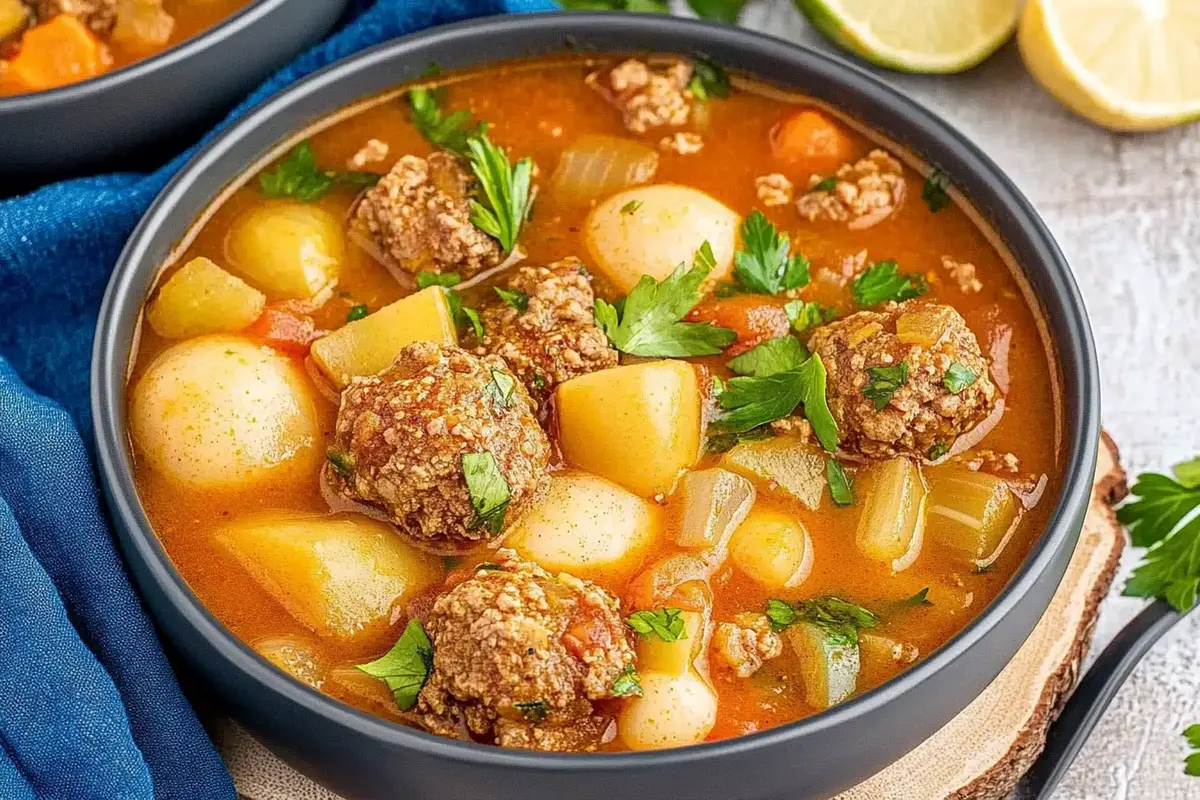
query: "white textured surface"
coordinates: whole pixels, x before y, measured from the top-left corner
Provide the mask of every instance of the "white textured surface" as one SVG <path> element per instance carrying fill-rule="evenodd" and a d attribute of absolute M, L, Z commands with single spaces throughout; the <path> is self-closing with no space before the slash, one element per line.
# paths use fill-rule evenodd
<path fill-rule="evenodd" d="M 1011 46 L 969 74 L 942 78 L 888 74 L 886 79 L 938 112 L 977 142 L 1007 172 L 1042 212 L 1071 262 L 1090 310 L 1102 366 L 1104 422 L 1121 448 L 1124 465 L 1133 474 L 1145 468 L 1159 469 L 1200 451 L 1200 343 L 1200 212 L 1200 125 L 1136 136 L 1110 134 L 1070 115 L 1030 80 Z M 1198 800 L 1200 780 L 1182 775 L 1185 747 L 1179 732 L 1188 724 L 1200 721 L 1200 614 L 1195 614 L 1153 650 L 1122 690 L 1057 794 L 1055 800 Z M 269 754 L 235 735 L 226 751 L 243 792 L 256 800 L 283 798 L 326 800 L 332 796 L 281 766 L 264 774 L 262 767 Z M 827 49 L 787 0 L 755 0 L 743 16 L 744 25 Z M 1141 606 L 1141 602 L 1118 597 L 1124 574 L 1141 555 L 1130 550 L 1097 627 L 1096 647 L 1102 646 Z"/>

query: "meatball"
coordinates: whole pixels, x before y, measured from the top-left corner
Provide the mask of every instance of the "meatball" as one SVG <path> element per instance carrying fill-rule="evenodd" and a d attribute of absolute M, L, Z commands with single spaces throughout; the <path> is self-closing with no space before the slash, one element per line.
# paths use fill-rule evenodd
<path fill-rule="evenodd" d="M 507 747 L 563 751 L 596 749 L 612 722 L 596 711 L 591 701 L 614 697 L 613 684 L 636 658 L 617 598 L 595 584 L 564 573 L 553 576 L 534 563 L 520 560 L 512 549 L 497 550 L 497 563 L 484 565 L 473 576 L 436 599 L 424 623 L 434 649 L 432 671 L 419 696 L 416 711 L 425 727 L 436 734 L 455 736 L 471 734 Z"/>
<path fill-rule="evenodd" d="M 471 223 L 470 201 L 474 180 L 460 159 L 449 153 L 438 151 L 425 158 L 404 155 L 377 184 L 366 192 L 356 211 L 357 218 L 387 256 L 403 269 L 414 274 L 423 271 L 453 271 L 468 277 L 500 263 L 504 257 L 499 243 Z"/>
<path fill-rule="evenodd" d="M 405 347 L 393 363 L 376 376 L 355 379 L 342 396 L 324 479 L 335 497 L 374 508 L 417 545 L 434 552 L 459 552 L 480 544 L 518 519 L 548 485 L 549 440 L 534 416 L 534 403 L 500 358 L 494 356 L 476 357 L 457 347 L 418 342 Z M 468 481 L 468 468 L 476 485 L 473 493 Z M 485 486 L 488 475 L 501 478 Z"/>
<path fill-rule="evenodd" d="M 94 32 L 103 35 L 111 31 L 116 20 L 118 0 L 36 0 L 35 5 L 39 21 L 44 22 L 61 14 L 73 16 Z"/>
<path fill-rule="evenodd" d="M 499 300 L 490 304 L 481 313 L 486 333 L 475 351 L 478 355 L 491 354 L 500 356 L 523 382 L 544 416 L 547 400 L 557 385 L 571 378 L 618 365 L 618 352 L 611 347 L 605 334 L 595 325 L 593 292 L 587 271 L 577 259 L 568 258 L 543 267 L 521 267 L 507 283 L 507 289 L 526 302 L 524 310 Z"/>
<path fill-rule="evenodd" d="M 989 364 L 962 316 L 950 306 L 909 301 L 903 304 L 890 303 L 879 311 L 863 311 L 817 329 L 809 340 L 809 348 L 821 357 L 828 373 L 827 396 L 830 408 L 842 433 L 842 449 L 870 458 L 887 458 L 902 454 L 935 459 L 960 435 L 974 427 L 992 411 L 1000 394 L 989 376 Z M 907 372 L 901 377 L 897 369 L 903 363 Z"/>

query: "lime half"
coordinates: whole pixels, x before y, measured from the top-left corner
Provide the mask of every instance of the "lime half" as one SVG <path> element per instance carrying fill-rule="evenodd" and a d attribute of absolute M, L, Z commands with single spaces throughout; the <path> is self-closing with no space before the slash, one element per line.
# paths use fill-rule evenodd
<path fill-rule="evenodd" d="M 987 58 L 1009 38 L 1017 25 L 1021 0 L 796 0 L 797 7 L 822 32 L 840 45 L 868 61 L 888 68 L 917 73 L 952 73 L 969 69 Z"/>

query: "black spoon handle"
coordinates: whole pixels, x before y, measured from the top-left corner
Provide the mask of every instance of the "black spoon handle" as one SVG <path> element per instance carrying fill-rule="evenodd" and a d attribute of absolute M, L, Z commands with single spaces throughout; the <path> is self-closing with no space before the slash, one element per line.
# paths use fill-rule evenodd
<path fill-rule="evenodd" d="M 1121 686 L 1154 643 L 1184 616 L 1163 600 L 1155 600 L 1119 631 L 1082 678 L 1054 724 L 1049 728 L 1044 750 L 1019 784 L 1016 796 L 1022 800 L 1047 800 L 1066 773 Z"/>

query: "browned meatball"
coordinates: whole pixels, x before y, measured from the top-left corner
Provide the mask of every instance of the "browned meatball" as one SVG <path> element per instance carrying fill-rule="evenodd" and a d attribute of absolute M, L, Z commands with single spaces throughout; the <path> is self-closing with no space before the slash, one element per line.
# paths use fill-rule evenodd
<path fill-rule="evenodd" d="M 580 261 L 569 258 L 544 266 L 521 267 L 506 284 L 507 290 L 516 293 L 516 304 L 527 303 L 524 311 L 498 299 L 481 311 L 486 334 L 474 352 L 501 356 L 523 382 L 544 413 L 546 400 L 557 385 L 574 377 L 618 365 L 618 354 L 594 320 L 594 296 L 589 276 Z"/>
<path fill-rule="evenodd" d="M 117 14 L 118 0 L 36 0 L 35 5 L 39 21 L 44 22 L 61 14 L 73 16 L 97 34 L 107 34 L 113 27 Z"/>
<path fill-rule="evenodd" d="M 425 158 L 404 155 L 377 184 L 366 192 L 356 211 L 357 218 L 366 228 L 386 255 L 407 272 L 434 271 L 455 271 L 465 278 L 500 263 L 504 256 L 499 243 L 470 222 L 470 202 L 474 180 L 461 160 L 452 154 L 438 151 Z"/>
<path fill-rule="evenodd" d="M 436 600 L 424 623 L 434 648 L 433 669 L 419 696 L 416 712 L 430 732 L 463 737 L 464 731 L 507 747 L 563 751 L 595 749 L 612 721 L 597 712 L 591 701 L 613 697 L 613 682 L 636 659 L 617 599 L 596 584 L 562 573 L 552 576 L 534 563 L 520 560 L 512 550 L 500 549 L 496 561 Z"/>
<path fill-rule="evenodd" d="M 891 303 L 879 311 L 863 311 L 815 330 L 808 346 L 821 357 L 828 372 L 827 398 L 842 435 L 842 449 L 873 458 L 885 458 L 904 453 L 927 458 L 938 458 L 956 438 L 976 425 L 994 408 L 999 394 L 989 375 L 989 364 L 962 316 L 948 305 L 910 302 L 902 304 Z M 901 364 L 907 365 L 907 379 L 887 398 L 888 380 L 894 380 Z"/>
<path fill-rule="evenodd" d="M 390 366 L 375 376 L 357 379 L 343 392 L 325 476 L 329 488 L 341 498 L 374 507 L 416 543 L 434 552 L 458 552 L 482 543 L 519 518 L 548 483 L 549 441 L 533 414 L 533 403 L 524 389 L 498 356 L 476 357 L 456 347 L 420 342 L 407 346 Z M 502 479 L 500 490 L 471 492 L 465 470 L 489 462 L 488 455 Z M 507 505 L 495 507 L 502 500 L 506 485 Z M 478 506 L 484 497 L 491 499 L 488 505 Z"/>

